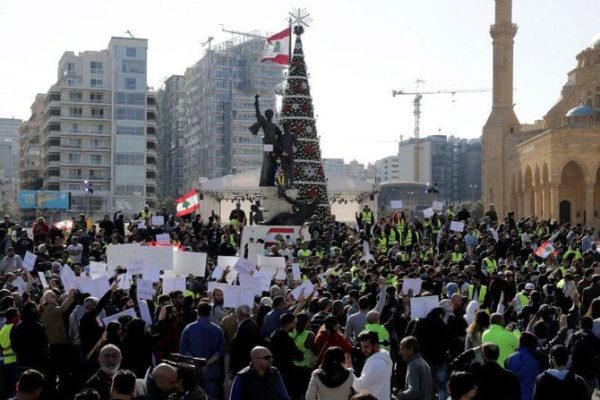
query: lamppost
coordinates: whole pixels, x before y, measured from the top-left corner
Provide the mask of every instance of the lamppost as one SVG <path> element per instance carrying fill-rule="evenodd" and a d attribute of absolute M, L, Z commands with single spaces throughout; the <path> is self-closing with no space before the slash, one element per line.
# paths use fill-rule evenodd
<path fill-rule="evenodd" d="M 471 201 L 472 203 L 476 200 L 475 199 L 474 193 L 478 186 L 479 185 L 473 184 L 471 185 L 469 185 L 469 186 L 471 190 Z"/>
<path fill-rule="evenodd" d="M 439 189 L 437 183 L 434 182 L 433 186 L 429 186 L 429 183 L 427 188 L 426 193 L 431 194 L 432 192 L 434 196 L 434 200 L 436 200 L 437 194 L 439 194 Z"/>
<path fill-rule="evenodd" d="M 85 180 L 84 183 L 85 187 L 85 191 L 87 194 L 87 209 L 86 213 L 89 218 L 90 215 L 90 195 L 94 192 L 93 185 L 92 183 L 87 180 Z"/>

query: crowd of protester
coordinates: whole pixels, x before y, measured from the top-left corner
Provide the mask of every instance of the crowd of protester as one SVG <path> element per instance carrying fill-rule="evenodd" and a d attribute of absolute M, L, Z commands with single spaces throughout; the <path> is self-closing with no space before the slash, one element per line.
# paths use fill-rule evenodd
<path fill-rule="evenodd" d="M 340 223 L 332 215 L 323 220 L 312 218 L 305 226 L 307 237 L 295 239 L 281 234 L 265 246 L 264 255 L 287 258 L 286 279 L 277 279 L 253 304 L 224 308 L 224 292 L 218 288 L 208 292 L 209 280 L 227 281 L 228 267 L 222 277 L 211 278 L 218 255 L 247 255 L 248 246 L 241 246 L 241 232 L 248 220 L 238 206 L 227 221 L 214 214 L 206 222 L 199 216 L 178 218 L 146 208 L 128 220 L 120 213 L 95 221 L 82 215 L 67 231 L 38 218 L 29 232 L 8 214 L 0 224 L 0 345 L 2 353 L 0 398 L 34 399 L 349 399 L 590 399 L 598 386 L 600 346 L 600 261 L 594 228 L 531 217 L 516 221 L 511 214 L 500 220 L 491 205 L 483 217 L 474 219 L 466 207 L 436 212 L 429 218 L 408 218 L 402 211 L 378 220 L 367 206 L 357 214 L 355 223 Z M 130 289 L 119 288 L 118 268 L 109 280 L 111 289 L 99 298 L 72 289 L 65 292 L 60 271 L 70 267 L 79 278 L 86 275 L 90 261 L 105 262 L 107 248 L 125 243 L 155 244 L 156 235 L 169 233 L 172 245 L 183 251 L 205 252 L 208 256 L 206 276 L 188 276 L 185 290 L 164 294 L 159 280 L 153 301 L 148 301 L 153 323 L 127 315 L 104 325 L 101 319 L 128 309 L 139 310 L 135 275 Z M 420 319 L 411 315 L 411 297 L 439 297 L 439 304 Z M 291 290 L 309 279 L 317 290 L 293 298 Z M 406 278 L 421 279 L 421 290 L 403 293 L 402 286 Z M 32 269 L 24 263 L 28 252 L 38 256 Z M 301 280 L 293 280 L 292 264 L 300 264 Z M 463 231 L 451 230 L 451 221 L 464 222 Z M 164 225 L 152 225 L 152 216 L 164 216 Z"/>

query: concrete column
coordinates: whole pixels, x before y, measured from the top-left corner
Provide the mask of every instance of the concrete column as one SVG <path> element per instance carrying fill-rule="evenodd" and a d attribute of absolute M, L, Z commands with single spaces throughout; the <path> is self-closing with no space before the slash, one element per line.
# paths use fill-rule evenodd
<path fill-rule="evenodd" d="M 584 224 L 590 225 L 594 220 L 594 183 L 587 183 L 585 189 L 585 217 Z"/>
<path fill-rule="evenodd" d="M 550 193 L 550 216 L 553 218 L 558 219 L 559 217 L 559 205 L 558 188 L 558 184 L 551 184 L 549 185 Z"/>
<path fill-rule="evenodd" d="M 529 217 L 533 214 L 533 210 L 531 208 L 531 201 L 533 194 L 533 190 L 531 189 L 526 189 L 524 192 L 524 205 L 523 212 L 525 217 Z"/>

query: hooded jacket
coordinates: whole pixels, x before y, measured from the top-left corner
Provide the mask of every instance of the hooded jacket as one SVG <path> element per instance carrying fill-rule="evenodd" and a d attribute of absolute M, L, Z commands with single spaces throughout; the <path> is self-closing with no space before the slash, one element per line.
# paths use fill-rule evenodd
<path fill-rule="evenodd" d="M 527 348 L 521 347 L 506 360 L 506 369 L 516 374 L 519 378 L 521 390 L 521 400 L 531 400 L 533 397 L 534 388 L 536 379 L 541 369 L 539 363 L 533 353 Z"/>
<path fill-rule="evenodd" d="M 313 373 L 305 396 L 306 400 L 330 400 L 345 399 L 349 398 L 352 393 L 353 376 L 352 372 L 348 370 L 344 370 L 339 373 L 332 376 L 326 375 L 321 369 L 317 369 Z"/>
<path fill-rule="evenodd" d="M 360 377 L 354 379 L 353 388 L 358 391 L 363 390 L 367 390 L 379 400 L 387 400 L 391 398 L 391 389 L 392 361 L 389 353 L 382 349 L 368 357 L 362 371 Z"/>
<path fill-rule="evenodd" d="M 585 382 L 581 377 L 566 369 L 549 369 L 538 376 L 536 380 L 536 384 L 533 398 L 536 400 L 549 400 L 558 399 L 583 400 L 588 399 L 588 392 Z"/>

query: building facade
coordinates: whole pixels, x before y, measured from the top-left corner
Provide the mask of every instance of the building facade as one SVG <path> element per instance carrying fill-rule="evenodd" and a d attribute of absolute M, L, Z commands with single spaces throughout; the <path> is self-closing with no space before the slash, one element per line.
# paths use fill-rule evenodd
<path fill-rule="evenodd" d="M 145 203 L 154 203 L 156 196 L 156 179 L 157 111 L 155 94 L 148 90 L 146 74 L 147 58 L 147 40 L 113 37 L 105 51 L 65 52 L 59 62 L 57 80 L 45 95 L 37 97 L 32 110 L 32 117 L 21 128 L 21 150 L 24 155 L 35 151 L 35 130 L 39 130 L 40 167 L 42 175 L 41 189 L 67 191 L 71 192 L 71 208 L 66 214 L 88 212 L 95 216 L 120 210 L 126 213 L 140 212 Z M 26 157 L 22 166 L 22 175 L 32 174 L 36 166 Z M 29 179 L 22 179 L 21 188 L 33 185 Z M 93 188 L 93 193 L 86 191 L 86 180 Z"/>
<path fill-rule="evenodd" d="M 512 22 L 512 0 L 496 0 L 495 22 L 490 31 L 493 39 L 493 104 L 491 113 L 483 130 L 483 181 L 485 201 L 494 204 L 500 216 L 513 211 L 517 217 L 534 215 L 543 218 L 553 218 L 565 222 L 593 225 L 600 223 L 600 162 L 598 156 L 600 149 L 600 39 L 578 54 L 576 67 L 568 73 L 567 83 L 563 87 L 559 100 L 544 117 L 543 121 L 530 125 L 520 124 L 513 110 L 513 64 L 512 53 L 517 27 Z"/>
<path fill-rule="evenodd" d="M 323 166 L 326 176 L 333 175 L 337 176 L 344 175 L 356 179 L 361 179 L 373 182 L 375 178 L 375 167 L 371 164 L 366 166 L 356 160 L 353 160 L 346 164 L 342 158 L 325 158 L 323 161 Z"/>
<path fill-rule="evenodd" d="M 260 58 L 264 45 L 264 39 L 244 39 L 230 41 L 214 46 L 205 53 L 204 57 L 185 71 L 185 102 L 186 124 L 184 136 L 184 182 L 185 188 L 199 187 L 199 177 L 214 178 L 261 168 L 263 147 L 261 136 L 253 137 L 247 128 L 255 122 L 254 95 L 260 94 L 261 113 L 268 109 L 276 110 L 275 90 L 283 83 L 283 66 L 269 62 L 261 63 Z"/>
<path fill-rule="evenodd" d="M 158 103 L 160 119 L 160 134 L 158 138 L 158 190 L 158 198 L 176 197 L 183 194 L 186 189 L 184 182 L 184 162 L 185 152 L 184 136 L 186 124 L 185 105 L 185 78 L 181 75 L 173 75 L 166 80 L 163 88 L 158 91 Z"/>

